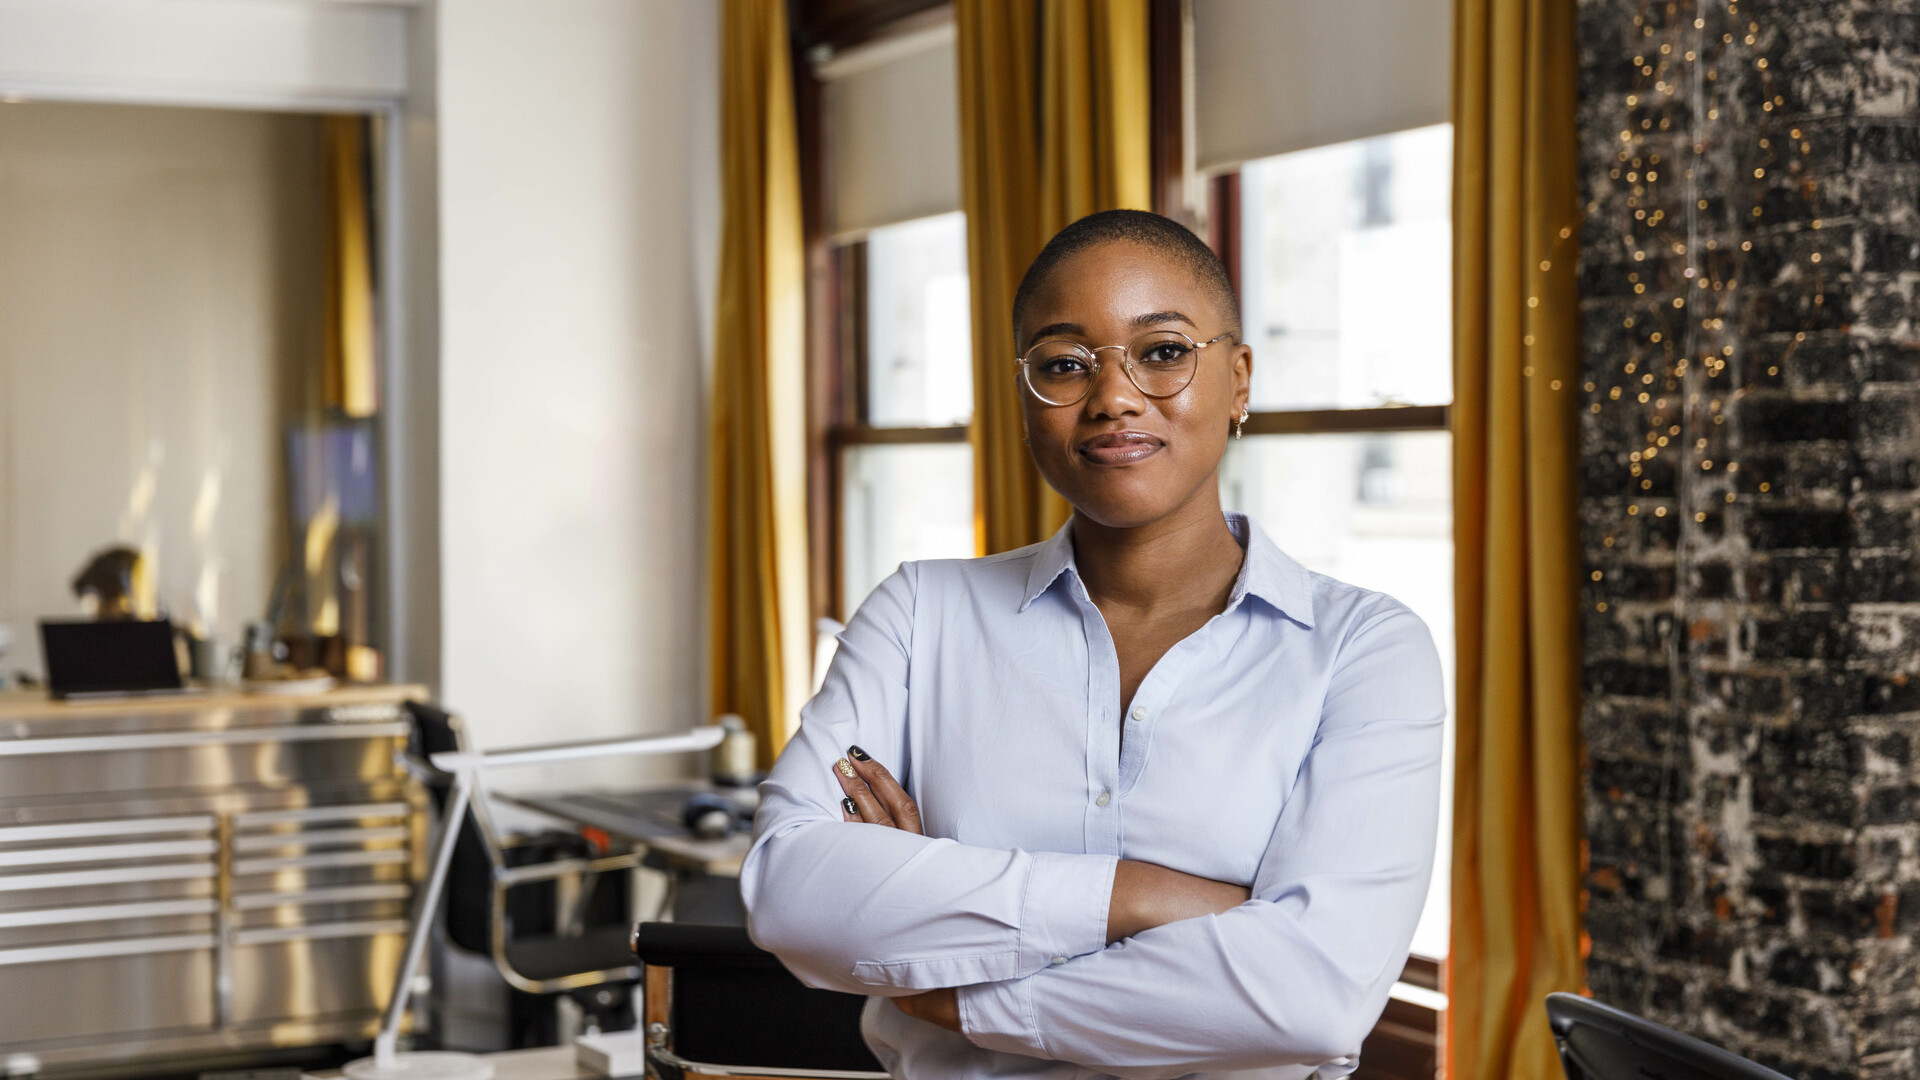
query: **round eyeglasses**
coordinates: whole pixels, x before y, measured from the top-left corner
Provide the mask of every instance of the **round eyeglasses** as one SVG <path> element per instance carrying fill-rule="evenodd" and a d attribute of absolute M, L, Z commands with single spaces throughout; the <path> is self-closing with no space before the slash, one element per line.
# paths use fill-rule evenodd
<path fill-rule="evenodd" d="M 1160 399 L 1178 394 L 1189 385 L 1196 370 L 1199 350 L 1233 336 L 1229 332 L 1200 343 L 1177 331 L 1162 330 L 1144 333 L 1125 346 L 1115 345 L 1089 347 L 1067 340 L 1048 340 L 1037 343 L 1015 362 L 1029 391 L 1041 401 L 1054 406 L 1074 405 L 1086 396 L 1097 378 L 1102 363 L 1097 354 L 1109 350 L 1122 350 L 1122 368 L 1141 393 Z"/>

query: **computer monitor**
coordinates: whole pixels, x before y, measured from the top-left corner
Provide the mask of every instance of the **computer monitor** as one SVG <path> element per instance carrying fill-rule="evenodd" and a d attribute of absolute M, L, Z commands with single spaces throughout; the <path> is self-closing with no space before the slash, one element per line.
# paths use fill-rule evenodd
<path fill-rule="evenodd" d="M 174 629 L 169 619 L 150 621 L 79 621 L 41 620 L 40 626 L 49 692 L 54 698 L 180 691 L 184 688 L 174 646 Z"/>

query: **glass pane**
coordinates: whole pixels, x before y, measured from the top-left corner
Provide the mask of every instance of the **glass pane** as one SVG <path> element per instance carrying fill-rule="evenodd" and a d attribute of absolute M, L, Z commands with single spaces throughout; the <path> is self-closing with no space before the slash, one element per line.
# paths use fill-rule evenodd
<path fill-rule="evenodd" d="M 874 230 L 867 235 L 867 422 L 881 426 L 948 426 L 968 423 L 972 413 L 972 364 L 965 224 L 964 214 L 957 212 Z"/>
<path fill-rule="evenodd" d="M 850 616 L 869 592 L 904 561 L 933 558 L 969 558 L 975 556 L 973 477 L 971 447 L 965 443 L 862 445 L 846 447 L 842 459 L 842 614 Z"/>
<path fill-rule="evenodd" d="M 1242 167 L 1242 242 L 1241 293 L 1245 339 L 1256 351 L 1251 405 L 1255 410 L 1447 403 L 1451 398 L 1450 125 L 1442 125 L 1262 159 Z"/>
<path fill-rule="evenodd" d="M 1448 720 L 1445 738 L 1438 856 L 1426 906 L 1412 946 L 1416 954 L 1437 958 L 1447 955 L 1453 755 L 1454 648 L 1450 465 L 1450 435 L 1439 431 L 1392 434 L 1277 436 L 1250 437 L 1231 443 L 1222 468 L 1222 497 L 1227 507 L 1248 513 L 1284 551 L 1308 568 L 1352 584 L 1386 593 L 1405 603 L 1428 624 L 1439 652 L 1446 685 Z"/>

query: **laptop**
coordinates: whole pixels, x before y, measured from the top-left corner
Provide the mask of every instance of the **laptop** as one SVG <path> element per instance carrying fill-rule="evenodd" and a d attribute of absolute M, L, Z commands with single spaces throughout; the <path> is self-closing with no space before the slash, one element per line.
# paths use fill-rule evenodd
<path fill-rule="evenodd" d="M 186 692 L 176 657 L 173 628 L 169 619 L 150 621 L 73 621 L 41 620 L 40 627 L 50 697 L 60 699 L 151 694 L 178 694 Z"/>

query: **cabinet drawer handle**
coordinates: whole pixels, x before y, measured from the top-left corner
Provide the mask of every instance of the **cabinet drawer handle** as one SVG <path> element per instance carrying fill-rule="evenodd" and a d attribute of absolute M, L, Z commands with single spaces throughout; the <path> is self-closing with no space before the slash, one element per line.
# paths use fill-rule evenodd
<path fill-rule="evenodd" d="M 406 735 L 409 729 L 404 722 L 325 724 L 88 736 L 33 738 L 0 741 L 0 757 L 70 753 L 168 749 L 270 742 L 300 742 L 366 739 Z"/>
<path fill-rule="evenodd" d="M 0 966 L 151 954 L 214 949 L 215 939 L 213 934 L 188 934 L 143 938 L 98 941 L 0 950 Z"/>

